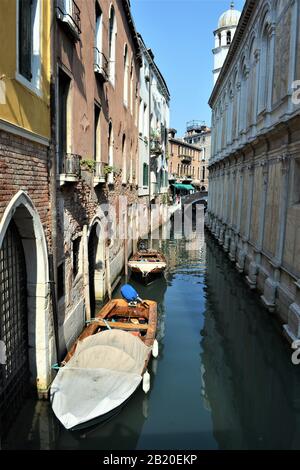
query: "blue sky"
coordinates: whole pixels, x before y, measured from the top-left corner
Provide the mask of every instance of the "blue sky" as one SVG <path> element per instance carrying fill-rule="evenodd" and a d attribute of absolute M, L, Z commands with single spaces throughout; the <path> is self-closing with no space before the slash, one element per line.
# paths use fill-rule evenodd
<path fill-rule="evenodd" d="M 170 126 L 176 128 L 178 132 L 177 136 L 181 136 L 185 133 L 186 122 L 193 119 L 204 120 L 209 126 L 211 118 L 210 108 L 207 103 L 212 90 L 213 80 L 212 72 L 213 66 L 213 60 L 212 49 L 214 45 L 213 31 L 217 28 L 218 17 L 230 7 L 230 0 L 131 0 L 131 8 L 137 30 L 141 33 L 147 46 L 152 49 L 155 55 L 155 60 L 167 83 L 171 94 L 171 117 Z M 237 0 L 234 7 L 241 11 L 245 0 Z"/>

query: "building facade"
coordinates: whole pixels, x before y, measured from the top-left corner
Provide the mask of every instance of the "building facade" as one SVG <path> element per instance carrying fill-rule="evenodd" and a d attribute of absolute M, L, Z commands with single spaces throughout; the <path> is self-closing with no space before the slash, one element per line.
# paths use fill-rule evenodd
<path fill-rule="evenodd" d="M 169 181 L 171 186 L 185 184 L 192 187 L 186 188 L 187 192 L 196 189 L 203 191 L 207 191 L 207 186 L 204 185 L 207 178 L 206 167 L 203 160 L 203 150 L 197 145 L 186 142 L 185 139 L 176 138 L 176 129 L 169 129 L 169 158 L 168 162 L 169 172 Z"/>
<path fill-rule="evenodd" d="M 56 122 L 57 190 L 56 194 L 57 218 L 57 258 L 58 306 L 60 326 L 60 350 L 68 349 L 83 327 L 86 313 L 93 314 L 96 302 L 103 300 L 109 284 L 113 284 L 123 268 L 125 256 L 125 240 L 113 234 L 109 247 L 105 246 L 106 230 L 105 219 L 106 206 L 112 208 L 115 214 L 112 230 L 116 229 L 130 211 L 128 207 L 120 208 L 120 197 L 127 197 L 129 207 L 138 201 L 138 121 L 140 52 L 137 35 L 133 25 L 128 2 L 104 0 L 77 2 L 59 2 L 56 11 L 56 32 L 57 68 L 56 95 L 57 109 Z M 106 268 L 106 258 L 110 265 L 109 274 Z"/>
<path fill-rule="evenodd" d="M 49 267 L 53 244 L 51 225 L 51 204 L 49 180 L 51 126 L 50 103 L 50 79 L 51 73 L 50 42 L 43 40 L 51 36 L 51 16 L 52 12 L 50 3 L 39 0 L 28 2 L 19 0 L 13 1 L 5 1 L 1 3 L 0 60 L 0 340 L 5 347 L 6 365 L 1 365 L 0 376 L 0 413 L 1 427 L 5 427 L 8 422 L 9 411 L 15 409 L 29 382 L 35 385 L 41 393 L 46 390 L 51 379 L 51 365 L 56 360 L 53 327 L 53 316 L 50 285 L 52 280 Z"/>
<path fill-rule="evenodd" d="M 201 191 L 208 191 L 208 182 L 209 178 L 208 169 L 208 163 L 210 158 L 211 152 L 211 129 L 204 124 L 203 122 L 199 121 L 191 121 L 187 123 L 187 128 L 186 133 L 184 137 L 184 141 L 188 143 L 193 144 L 201 148 L 201 164 L 199 173 L 201 177 L 201 179 L 198 178 L 197 182 L 199 187 Z"/>
<path fill-rule="evenodd" d="M 142 66 L 140 70 L 140 88 L 139 111 L 139 156 L 140 160 L 139 167 L 139 196 L 147 197 L 153 204 L 163 200 L 165 195 L 168 191 L 168 169 L 167 167 L 168 133 L 170 113 L 169 109 L 170 95 L 166 83 L 155 62 L 153 52 L 147 48 L 140 34 L 139 40 L 142 57 Z"/>
<path fill-rule="evenodd" d="M 149 195 L 138 194 L 142 185 L 139 154 L 140 69 L 142 62 L 140 43 L 127 0 L 58 0 L 54 2 L 38 0 L 3 0 L 1 5 L 0 62 L 0 355 L 6 349 L 6 364 L 0 368 L 0 423 L 5 422 L 12 409 L 17 410 L 29 388 L 34 385 L 40 396 L 46 396 L 53 377 L 52 365 L 61 360 L 88 320 L 94 315 L 97 303 L 109 297 L 136 244 L 137 239 L 147 226 L 138 216 L 137 202 L 149 207 Z M 169 127 L 169 94 L 158 70 L 154 68 L 155 93 L 150 98 L 156 106 L 151 115 L 153 130 Z M 161 152 L 156 155 L 158 165 L 153 177 L 153 195 L 162 195 L 166 186 L 159 180 L 160 170 L 166 172 L 166 141 L 160 140 Z M 159 102 L 162 95 L 166 102 Z"/>
<path fill-rule="evenodd" d="M 276 312 L 285 325 L 284 330 L 290 340 L 300 337 L 300 307 L 299 204 L 300 107 L 298 78 L 300 74 L 300 2 L 292 0 L 278 1 L 265 0 L 258 2 L 247 0 L 231 47 L 210 98 L 212 110 L 212 154 L 209 166 L 210 174 L 210 190 L 206 225 L 235 263 L 240 273 L 245 276 L 250 288 L 259 290 L 263 302 L 270 312 Z"/>

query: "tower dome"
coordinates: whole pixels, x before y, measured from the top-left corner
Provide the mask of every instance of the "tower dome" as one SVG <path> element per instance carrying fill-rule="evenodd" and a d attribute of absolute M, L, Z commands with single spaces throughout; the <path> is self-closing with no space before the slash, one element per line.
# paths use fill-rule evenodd
<path fill-rule="evenodd" d="M 234 9 L 234 4 L 232 1 L 230 9 L 223 13 L 220 17 L 218 23 L 218 29 L 225 27 L 232 27 L 237 26 L 241 15 L 240 11 Z"/>
<path fill-rule="evenodd" d="M 234 2 L 231 2 L 230 9 L 224 12 L 220 17 L 218 23 L 218 28 L 214 31 L 215 41 L 215 48 L 213 49 L 214 59 L 214 67 L 213 71 L 214 79 L 214 83 L 216 83 L 221 70 L 224 63 L 230 46 L 237 28 L 241 14 L 242 13 L 234 8 Z"/>

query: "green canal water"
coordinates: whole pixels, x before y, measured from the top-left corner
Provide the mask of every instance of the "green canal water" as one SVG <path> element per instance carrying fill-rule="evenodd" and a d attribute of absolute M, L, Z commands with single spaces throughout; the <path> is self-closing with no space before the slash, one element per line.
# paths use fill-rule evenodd
<path fill-rule="evenodd" d="M 158 279 L 146 287 L 131 281 L 142 297 L 158 301 L 159 315 L 158 337 L 160 350 L 158 358 L 152 360 L 149 370 L 151 377 L 151 390 L 146 396 L 140 388 L 120 413 L 108 422 L 92 429 L 76 433 L 67 431 L 62 427 L 54 415 L 48 402 L 30 400 L 24 405 L 8 435 L 3 439 L 1 445 L 3 449 L 132 449 L 300 449 L 300 366 L 294 366 L 291 362 L 291 350 L 281 334 L 281 326 L 260 304 L 257 294 L 250 291 L 227 257 L 211 237 L 206 235 L 204 243 L 198 240 L 190 242 L 174 237 L 170 240 L 155 243 L 165 254 L 169 263 L 165 278 Z"/>

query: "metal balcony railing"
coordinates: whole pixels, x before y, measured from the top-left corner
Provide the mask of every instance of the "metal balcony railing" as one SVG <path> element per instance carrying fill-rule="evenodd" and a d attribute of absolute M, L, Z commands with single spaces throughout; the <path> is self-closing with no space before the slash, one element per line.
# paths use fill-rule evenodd
<path fill-rule="evenodd" d="M 57 16 L 68 28 L 73 35 L 78 38 L 81 33 L 80 10 L 78 6 L 74 0 L 57 0 Z"/>
<path fill-rule="evenodd" d="M 100 75 L 101 75 L 104 80 L 107 81 L 108 79 L 108 61 L 106 57 L 103 52 L 102 52 L 96 47 L 94 47 L 94 71 Z"/>
<path fill-rule="evenodd" d="M 182 163 L 190 164 L 192 160 L 192 157 L 188 155 L 182 154 L 183 155 L 179 155 L 180 160 L 181 158 Z"/>
<path fill-rule="evenodd" d="M 187 132 L 194 130 L 197 131 L 201 130 L 204 125 L 205 127 L 205 121 L 193 120 L 188 122 L 187 122 L 186 126 Z"/>

